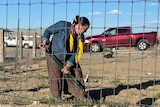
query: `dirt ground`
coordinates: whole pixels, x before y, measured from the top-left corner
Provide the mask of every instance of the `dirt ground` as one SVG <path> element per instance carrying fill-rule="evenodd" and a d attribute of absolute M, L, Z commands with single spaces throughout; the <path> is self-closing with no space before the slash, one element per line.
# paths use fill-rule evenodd
<path fill-rule="evenodd" d="M 150 106 L 154 106 L 159 107 L 160 105 L 160 63 L 160 49 L 152 48 L 146 51 L 139 51 L 133 48 L 123 48 L 116 50 L 114 50 L 114 54 L 112 58 L 108 58 L 102 57 L 109 53 L 107 52 L 92 53 L 86 52 L 83 56 L 80 62 L 83 72 L 84 78 L 85 81 L 88 74 L 89 77 L 85 83 L 86 87 L 86 91 L 93 99 L 95 101 L 100 102 L 91 106 L 98 107 L 136 107 L 143 106 L 145 107 Z M 54 105 L 39 103 L 43 100 L 52 97 L 49 90 L 48 77 L 47 72 L 46 59 L 43 55 L 40 57 L 34 58 L 26 58 L 19 60 L 9 61 L 5 63 L 1 64 L 0 86 L 0 101 L 1 107 L 10 107 L 14 106 L 14 107 L 18 106 L 17 103 L 20 103 L 20 106 L 34 107 L 54 107 Z M 67 104 L 56 105 L 59 106 L 71 107 L 74 105 Z M 64 98 L 68 97 L 64 94 Z M 21 104 L 25 102 L 25 105 Z M 33 101 L 31 102 L 27 100 Z"/>

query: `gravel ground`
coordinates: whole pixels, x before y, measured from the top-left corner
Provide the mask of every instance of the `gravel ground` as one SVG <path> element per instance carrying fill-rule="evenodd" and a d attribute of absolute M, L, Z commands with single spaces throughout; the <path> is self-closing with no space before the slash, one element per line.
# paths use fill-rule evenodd
<path fill-rule="evenodd" d="M 89 76 L 85 84 L 86 86 L 86 92 L 92 97 L 94 101 L 99 103 L 92 104 L 92 106 L 97 107 L 106 107 L 110 106 L 116 107 L 114 106 L 130 107 L 149 106 L 155 106 L 160 107 L 160 69 L 159 65 L 160 61 L 160 50 L 156 50 L 152 48 L 144 52 L 133 49 L 124 49 L 122 48 L 118 50 L 114 50 L 114 54 L 112 58 L 108 58 L 102 57 L 109 52 L 89 53 L 85 52 L 80 62 L 83 73 L 85 81 L 88 74 Z M 6 70 L 3 69 L 0 76 L 1 80 L 0 95 L 1 107 L 6 107 L 19 106 L 15 104 L 15 102 L 23 102 L 24 99 L 33 100 L 29 105 L 25 104 L 20 106 L 31 107 L 46 107 L 50 106 L 51 107 L 56 105 L 43 104 L 39 101 L 44 98 L 49 99 L 51 96 L 49 89 L 47 74 L 47 69 L 45 56 L 33 59 L 29 58 L 22 59 L 17 61 L 17 63 L 10 61 L 0 65 Z M 60 106 L 71 107 L 74 105 L 64 104 L 60 104 L 55 106 L 57 107 Z M 68 95 L 63 95 L 64 99 L 68 97 Z"/>

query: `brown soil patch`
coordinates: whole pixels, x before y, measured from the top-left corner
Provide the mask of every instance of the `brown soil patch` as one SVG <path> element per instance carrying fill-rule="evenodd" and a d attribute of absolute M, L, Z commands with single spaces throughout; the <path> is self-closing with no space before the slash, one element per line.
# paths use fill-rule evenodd
<path fill-rule="evenodd" d="M 86 90 L 93 99 L 97 101 L 103 103 L 99 103 L 101 106 L 108 105 L 132 106 L 139 106 L 139 104 L 149 105 L 160 106 L 160 69 L 159 65 L 160 61 L 160 55 L 155 56 L 155 50 L 153 49 L 144 52 L 138 51 L 134 49 L 122 49 L 120 50 L 115 50 L 114 53 L 113 58 L 106 58 L 102 57 L 108 52 L 92 53 L 84 53 L 84 54 L 80 63 L 83 71 L 84 78 L 85 80 L 86 75 L 89 75 L 89 79 L 86 83 Z M 48 84 L 46 60 L 43 56 L 35 59 L 27 58 L 18 61 L 17 63 L 13 62 L 8 62 L 0 65 L 6 69 L 2 69 L 0 77 L 1 78 L 0 85 L 1 83 L 0 92 L 0 100 L 3 107 L 9 107 L 14 105 L 14 101 L 20 99 L 28 99 L 34 101 L 26 107 L 32 107 L 36 106 L 41 107 L 46 107 L 50 104 L 42 104 L 37 101 L 43 98 L 48 98 L 52 97 L 49 90 L 49 84 Z M 65 105 L 69 107 L 73 105 Z M 63 104 L 58 106 L 64 106 Z"/>

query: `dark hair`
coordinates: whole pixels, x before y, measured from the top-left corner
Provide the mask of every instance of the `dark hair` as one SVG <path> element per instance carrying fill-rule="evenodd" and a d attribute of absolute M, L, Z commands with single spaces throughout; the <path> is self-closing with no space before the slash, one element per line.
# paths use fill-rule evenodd
<path fill-rule="evenodd" d="M 72 21 L 71 24 L 74 25 L 78 24 L 79 23 L 83 25 L 83 26 L 86 25 L 90 25 L 90 24 L 89 20 L 85 17 L 81 17 L 77 15 Z"/>

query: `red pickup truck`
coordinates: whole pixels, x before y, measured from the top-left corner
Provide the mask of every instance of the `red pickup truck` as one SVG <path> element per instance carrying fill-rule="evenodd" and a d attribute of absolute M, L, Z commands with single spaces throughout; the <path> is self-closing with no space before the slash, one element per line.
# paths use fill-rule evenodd
<path fill-rule="evenodd" d="M 157 32 L 153 32 L 137 33 L 132 33 L 132 28 L 128 26 L 124 27 L 118 27 L 110 28 L 103 32 L 102 34 L 90 36 L 86 37 L 84 43 L 85 50 L 91 50 L 93 52 L 99 52 L 103 50 L 105 48 L 109 48 L 126 47 L 137 47 L 140 51 L 145 50 L 150 46 L 152 46 L 159 43 L 158 39 Z"/>

